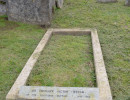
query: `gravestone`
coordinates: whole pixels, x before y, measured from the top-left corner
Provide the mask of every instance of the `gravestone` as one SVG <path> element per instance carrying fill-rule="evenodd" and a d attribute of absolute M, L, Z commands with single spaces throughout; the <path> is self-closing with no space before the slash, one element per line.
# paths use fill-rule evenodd
<path fill-rule="evenodd" d="M 52 17 L 52 11 L 53 7 L 55 4 L 55 0 L 8 0 L 7 6 L 8 10 L 7 11 L 8 19 L 11 21 L 22 22 L 34 24 L 43 25 L 50 25 Z"/>
<path fill-rule="evenodd" d="M 5 5 L 4 5 L 0 3 L 0 15 L 7 14 L 9 20 L 12 21 L 28 23 L 32 24 L 45 25 L 47 26 L 51 24 L 52 16 L 53 10 L 54 12 L 54 7 L 57 6 L 57 8 L 62 8 L 63 4 L 63 1 L 65 0 L 0 0 L 0 2 L 5 2 Z"/>
<path fill-rule="evenodd" d="M 130 0 L 126 0 L 125 4 L 126 6 L 130 6 Z"/>
<path fill-rule="evenodd" d="M 97 2 L 105 3 L 116 2 L 118 1 L 116 0 L 97 0 Z"/>
<path fill-rule="evenodd" d="M 83 87 L 85 88 L 81 87 L 44 87 L 40 86 L 42 87 L 34 86 L 22 86 L 19 92 L 18 96 L 18 100 L 99 100 L 99 89 L 97 88 L 89 88 Z"/>
<path fill-rule="evenodd" d="M 6 0 L 0 0 L 1 4 L 0 2 L 0 15 L 5 15 L 6 13 Z"/>

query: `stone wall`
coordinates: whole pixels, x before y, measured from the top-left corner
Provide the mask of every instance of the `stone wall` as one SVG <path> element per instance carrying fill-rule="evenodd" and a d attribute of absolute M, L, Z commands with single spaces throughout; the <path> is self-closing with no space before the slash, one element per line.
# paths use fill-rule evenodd
<path fill-rule="evenodd" d="M 54 6 L 55 2 L 55 0 L 8 0 L 7 5 L 7 10 L 8 8 L 7 12 L 8 18 L 11 22 L 12 21 L 22 22 L 34 24 L 45 25 L 50 25 L 52 17 L 52 7 Z"/>

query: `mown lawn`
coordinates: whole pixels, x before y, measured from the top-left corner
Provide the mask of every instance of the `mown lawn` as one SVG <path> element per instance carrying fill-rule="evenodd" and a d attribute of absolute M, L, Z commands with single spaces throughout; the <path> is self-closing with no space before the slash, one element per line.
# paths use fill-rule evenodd
<path fill-rule="evenodd" d="M 91 41 L 91 37 L 90 35 L 86 36 L 71 36 L 53 35 L 49 43 L 43 51 L 38 60 L 30 76 L 29 80 L 27 84 L 31 86 L 53 86 L 72 87 L 94 87 L 96 83 L 95 80 L 95 75 L 93 63 L 93 57 Z"/>
<path fill-rule="evenodd" d="M 8 92 L 19 74 L 21 71 L 27 60 L 30 56 L 34 50 L 40 40 L 44 34 L 45 31 L 41 28 L 37 26 L 32 25 L 28 25 L 20 23 L 16 23 L 7 21 L 5 16 L 1 16 L 3 17 L 0 17 L 0 100 L 5 100 L 5 97 Z"/>
<path fill-rule="evenodd" d="M 62 10 L 57 9 L 54 16 L 52 23 L 52 28 L 76 28 L 74 27 L 83 28 L 96 28 L 98 31 L 100 41 L 104 57 L 106 67 L 114 100 L 129 100 L 130 98 L 130 90 L 129 86 L 130 72 L 130 7 L 128 7 L 124 6 L 124 0 L 120 0 L 116 3 L 111 3 L 107 4 L 101 3 L 96 3 L 96 0 L 65 0 L 65 2 L 64 6 Z M 5 96 L 13 84 L 18 75 L 29 57 L 40 40 L 43 35 L 44 35 L 45 29 L 44 30 L 39 27 L 39 26 L 23 24 L 19 23 L 9 22 L 5 20 L 5 17 L 0 17 L 0 100 L 4 100 Z"/>

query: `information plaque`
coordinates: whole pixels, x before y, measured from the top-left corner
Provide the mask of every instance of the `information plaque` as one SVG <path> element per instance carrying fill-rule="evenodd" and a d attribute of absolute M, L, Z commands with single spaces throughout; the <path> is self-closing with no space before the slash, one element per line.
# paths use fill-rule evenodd
<path fill-rule="evenodd" d="M 98 88 L 94 88 L 78 87 L 48 87 L 40 86 L 42 87 L 38 86 L 22 86 L 19 92 L 18 97 L 19 99 L 26 100 L 31 100 L 29 99 L 34 100 L 99 100 L 99 90 Z"/>

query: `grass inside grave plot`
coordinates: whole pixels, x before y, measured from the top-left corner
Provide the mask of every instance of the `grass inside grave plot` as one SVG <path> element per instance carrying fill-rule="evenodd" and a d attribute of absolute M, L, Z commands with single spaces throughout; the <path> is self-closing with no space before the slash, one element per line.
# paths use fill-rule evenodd
<path fill-rule="evenodd" d="M 69 36 L 53 35 L 49 43 L 45 48 L 39 58 L 38 61 L 34 67 L 27 84 L 31 86 L 53 86 L 72 87 L 94 87 L 96 82 L 95 81 L 95 75 L 93 63 L 92 48 L 90 35 L 86 36 Z"/>

